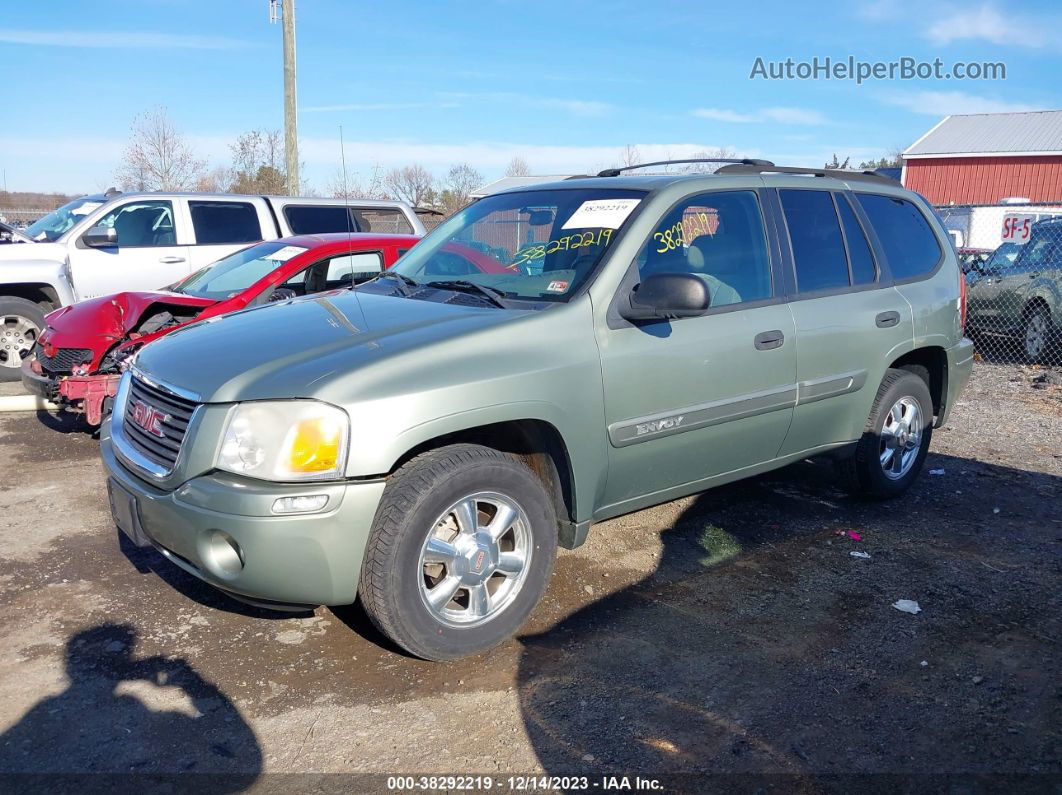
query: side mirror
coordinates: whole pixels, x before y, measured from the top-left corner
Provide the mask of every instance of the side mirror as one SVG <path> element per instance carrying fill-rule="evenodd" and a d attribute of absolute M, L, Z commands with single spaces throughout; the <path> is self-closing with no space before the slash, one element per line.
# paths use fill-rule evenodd
<path fill-rule="evenodd" d="M 649 276 L 632 290 L 629 296 L 629 306 L 623 306 L 620 310 L 620 315 L 630 321 L 654 321 L 697 316 L 707 311 L 710 306 L 710 295 L 706 282 L 696 276 L 686 273 L 660 273 Z"/>
<path fill-rule="evenodd" d="M 83 235 L 82 240 L 84 244 L 90 247 L 113 247 L 117 246 L 117 230 L 112 226 L 95 226 L 90 229 Z"/>

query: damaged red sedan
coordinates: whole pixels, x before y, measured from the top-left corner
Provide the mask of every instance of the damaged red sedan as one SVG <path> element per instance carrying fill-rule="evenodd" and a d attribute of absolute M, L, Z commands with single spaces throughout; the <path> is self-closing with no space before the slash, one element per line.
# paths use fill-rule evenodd
<path fill-rule="evenodd" d="M 201 269 L 172 286 L 156 292 L 126 292 L 66 306 L 49 314 L 32 356 L 22 366 L 22 383 L 33 393 L 60 404 L 65 409 L 84 414 L 89 425 L 99 425 L 117 391 L 118 381 L 131 356 L 146 344 L 186 324 L 257 305 L 350 286 L 369 279 L 388 268 L 420 239 L 413 235 L 345 234 L 299 235 L 255 244 Z"/>

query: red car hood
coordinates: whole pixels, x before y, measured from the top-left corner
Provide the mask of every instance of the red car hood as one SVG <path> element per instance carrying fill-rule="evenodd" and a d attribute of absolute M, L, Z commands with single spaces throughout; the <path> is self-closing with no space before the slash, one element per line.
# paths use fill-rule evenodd
<path fill-rule="evenodd" d="M 201 310 L 219 303 L 214 300 L 167 292 L 124 292 L 67 306 L 48 314 L 46 318 L 47 328 L 41 337 L 41 344 L 46 348 L 70 348 L 89 349 L 93 351 L 94 357 L 100 355 L 135 328 L 148 311 L 165 311 L 169 307 L 191 307 Z"/>

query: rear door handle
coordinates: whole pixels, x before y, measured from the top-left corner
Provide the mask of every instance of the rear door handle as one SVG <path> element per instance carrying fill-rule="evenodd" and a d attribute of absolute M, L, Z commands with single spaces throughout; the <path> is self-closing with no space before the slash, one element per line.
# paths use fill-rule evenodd
<path fill-rule="evenodd" d="M 892 327 L 898 325 L 900 318 L 899 312 L 895 311 L 886 311 L 878 314 L 875 320 L 877 327 L 882 328 Z"/>
<path fill-rule="evenodd" d="M 158 259 L 159 263 L 171 264 L 180 263 L 185 261 L 185 257 L 173 256 L 165 256 Z"/>
<path fill-rule="evenodd" d="M 757 350 L 767 350 L 779 348 L 784 344 L 784 333 L 780 330 L 772 330 L 758 333 L 754 339 L 754 345 Z"/>

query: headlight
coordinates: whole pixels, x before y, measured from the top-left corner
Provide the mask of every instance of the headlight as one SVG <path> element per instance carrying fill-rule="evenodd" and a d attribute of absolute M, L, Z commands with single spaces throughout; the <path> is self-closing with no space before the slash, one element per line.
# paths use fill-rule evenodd
<path fill-rule="evenodd" d="M 294 401 L 267 401 L 238 404 L 229 417 L 217 463 L 219 469 L 258 478 L 280 481 L 340 478 L 344 473 L 349 432 L 349 419 L 345 411 L 315 400 Z"/>

